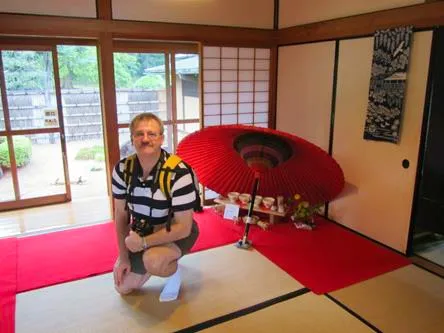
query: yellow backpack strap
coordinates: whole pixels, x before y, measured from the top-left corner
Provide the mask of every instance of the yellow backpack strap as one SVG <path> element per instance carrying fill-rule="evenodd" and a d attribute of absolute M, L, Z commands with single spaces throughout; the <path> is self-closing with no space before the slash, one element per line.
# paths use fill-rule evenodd
<path fill-rule="evenodd" d="M 127 187 L 128 189 L 128 187 L 131 183 L 133 175 L 134 167 L 135 162 L 136 154 L 131 154 L 133 155 L 128 156 L 126 160 L 125 159 L 124 169 L 123 174 L 124 172 L 124 180 Z"/>
<path fill-rule="evenodd" d="M 161 167 L 159 175 L 159 183 L 160 189 L 169 201 L 171 198 L 171 184 L 172 172 L 178 165 L 182 160 L 179 156 L 175 155 L 170 155 Z"/>

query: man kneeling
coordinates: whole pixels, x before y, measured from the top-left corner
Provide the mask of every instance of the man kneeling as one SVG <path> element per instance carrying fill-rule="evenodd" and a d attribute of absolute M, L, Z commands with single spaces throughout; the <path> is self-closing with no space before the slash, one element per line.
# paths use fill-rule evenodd
<path fill-rule="evenodd" d="M 162 121 L 152 113 L 142 113 L 135 117 L 130 124 L 131 141 L 136 151 L 130 185 L 125 180 L 126 157 L 117 163 L 113 170 L 112 183 L 115 210 L 114 215 L 116 226 L 119 254 L 114 267 L 114 280 L 116 290 L 121 294 L 127 294 L 143 286 L 151 275 L 169 278 L 160 296 L 160 301 L 169 301 L 177 298 L 181 281 L 178 266 L 178 259 L 189 251 L 197 239 L 199 233 L 197 225 L 193 220 L 193 210 L 198 202 L 193 171 L 181 161 L 172 172 L 170 199 L 160 190 L 159 175 L 162 166 L 170 155 L 161 148 L 164 138 L 164 127 Z"/>

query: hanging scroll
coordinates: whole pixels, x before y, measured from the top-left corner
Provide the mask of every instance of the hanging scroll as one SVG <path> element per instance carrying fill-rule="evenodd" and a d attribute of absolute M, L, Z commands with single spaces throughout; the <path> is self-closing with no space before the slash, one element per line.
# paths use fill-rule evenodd
<path fill-rule="evenodd" d="M 396 143 L 398 142 L 402 118 L 403 106 L 411 41 L 412 31 L 412 26 L 377 31 L 375 34 L 374 43 L 374 50 L 367 111 L 364 133 L 364 139 L 370 140 L 385 141 Z"/>

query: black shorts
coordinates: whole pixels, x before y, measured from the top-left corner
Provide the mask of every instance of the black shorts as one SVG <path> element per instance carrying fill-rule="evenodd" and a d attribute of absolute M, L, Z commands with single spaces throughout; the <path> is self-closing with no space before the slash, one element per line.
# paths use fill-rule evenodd
<path fill-rule="evenodd" d="M 172 242 L 177 245 L 182 252 L 181 256 L 186 255 L 190 251 L 192 247 L 195 243 L 197 239 L 199 234 L 199 230 L 197 224 L 193 219 L 192 227 L 190 235 L 185 238 Z M 143 259 L 143 255 L 144 251 L 134 253 L 129 251 L 129 257 L 131 265 L 131 272 L 139 274 L 144 274 L 147 272 L 144 266 Z"/>

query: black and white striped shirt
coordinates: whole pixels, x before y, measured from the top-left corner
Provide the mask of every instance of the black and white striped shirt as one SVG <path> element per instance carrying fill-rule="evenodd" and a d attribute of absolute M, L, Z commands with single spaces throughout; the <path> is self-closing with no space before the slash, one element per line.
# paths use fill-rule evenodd
<path fill-rule="evenodd" d="M 153 184 L 157 168 L 164 164 L 169 155 L 168 153 L 162 150 L 161 156 L 146 180 L 142 182 L 142 169 L 138 159 L 134 162 L 139 166 L 134 168 L 139 171 L 138 176 L 130 190 L 131 192 L 128 201 L 128 208 L 132 216 L 138 220 L 143 219 L 150 221 L 151 226 L 166 223 L 169 211 L 169 203 L 157 184 Z M 173 212 L 182 211 L 195 208 L 196 202 L 196 189 L 191 172 L 182 162 L 176 167 L 187 171 L 172 174 L 171 187 L 171 198 L 172 196 L 171 208 Z M 125 200 L 129 186 L 124 182 L 124 170 L 126 158 L 122 158 L 114 168 L 112 178 L 112 186 L 113 198 Z M 153 194 L 151 188 L 155 189 Z"/>

